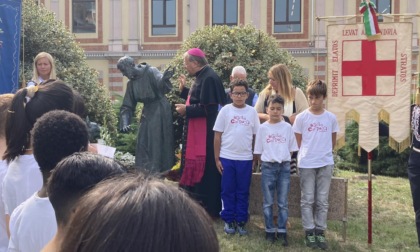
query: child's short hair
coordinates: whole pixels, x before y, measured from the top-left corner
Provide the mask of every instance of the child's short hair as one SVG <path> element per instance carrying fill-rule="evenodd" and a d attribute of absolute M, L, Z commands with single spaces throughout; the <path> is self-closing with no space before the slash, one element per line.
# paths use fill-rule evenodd
<path fill-rule="evenodd" d="M 203 208 L 185 193 L 174 186 L 152 177 L 136 176 L 119 176 L 100 183 L 82 197 L 78 203 L 77 207 L 68 224 L 61 246 L 62 251 L 76 251 L 102 252 L 121 251 L 123 247 L 125 251 L 188 251 L 215 252 L 219 251 L 218 239 L 211 220 Z"/>
<path fill-rule="evenodd" d="M 307 95 L 313 95 L 317 97 L 320 96 L 327 97 L 327 87 L 326 83 L 320 80 L 313 80 L 308 83 L 306 91 Z"/>
<path fill-rule="evenodd" d="M 76 152 L 87 150 L 89 136 L 86 124 L 80 117 L 73 113 L 62 110 L 56 110 L 45 113 L 37 120 L 31 132 L 32 134 L 32 143 L 34 155 L 42 173 L 49 176 L 50 172 L 57 164 L 62 159 Z"/>
<path fill-rule="evenodd" d="M 248 93 L 248 84 L 246 80 L 234 79 L 230 84 L 230 91 L 233 92 L 234 87 L 241 86 L 245 87 L 245 89 Z"/>
<path fill-rule="evenodd" d="M 61 160 L 51 174 L 47 188 L 49 199 L 55 211 L 57 223 L 60 225 L 65 225 L 70 217 L 70 213 L 74 210 L 76 203 L 82 195 L 99 182 L 113 176 L 124 173 L 126 172 L 121 165 L 111 159 L 95 154 L 87 152 L 78 152 L 80 153 L 75 153 Z"/>
<path fill-rule="evenodd" d="M 6 137 L 5 136 L 5 134 L 6 120 L 9 108 L 11 104 L 11 102 L 13 98 L 13 94 L 4 94 L 0 95 L 0 138 Z"/>
<path fill-rule="evenodd" d="M 270 95 L 267 101 L 267 106 L 271 105 L 269 104 L 272 103 L 278 103 L 284 106 L 284 100 L 280 95 L 274 94 L 272 95 Z"/>

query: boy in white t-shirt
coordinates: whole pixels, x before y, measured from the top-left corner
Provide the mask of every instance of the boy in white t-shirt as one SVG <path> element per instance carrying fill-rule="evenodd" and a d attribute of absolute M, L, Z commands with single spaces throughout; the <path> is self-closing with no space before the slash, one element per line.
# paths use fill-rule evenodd
<path fill-rule="evenodd" d="M 299 148 L 298 159 L 298 165 L 300 178 L 301 196 L 301 208 L 302 224 L 305 231 L 305 242 L 308 247 L 313 248 L 319 248 L 325 250 L 328 248 L 326 241 L 324 232 L 327 227 L 328 199 L 329 192 L 334 166 L 333 151 L 336 141 L 336 136 L 339 129 L 338 123 L 335 115 L 324 109 L 323 103 L 327 96 L 327 86 L 322 80 L 316 80 L 309 83 L 307 87 L 307 95 L 310 107 L 298 115 L 293 126 Z"/>
<path fill-rule="evenodd" d="M 214 152 L 217 170 L 222 174 L 222 189 L 221 193 L 222 205 L 221 217 L 225 222 L 224 231 L 228 234 L 235 234 L 237 229 L 239 235 L 247 235 L 245 225 L 248 220 L 249 191 L 252 173 L 253 158 L 252 147 L 254 138 L 259 126 L 259 120 L 258 115 L 255 109 L 245 103 L 248 96 L 248 85 L 246 80 L 235 80 L 230 84 L 232 103 L 224 106 L 220 111 L 217 117 L 213 130 L 215 131 L 214 142 Z"/>
<path fill-rule="evenodd" d="M 288 206 L 288 197 L 290 186 L 290 169 L 291 153 L 298 150 L 296 139 L 290 124 L 285 121 L 283 117 L 284 107 L 284 99 L 277 95 L 273 95 L 268 98 L 266 112 L 269 116 L 269 120 L 263 123 L 260 127 L 256 137 L 254 153 L 258 155 L 261 161 L 261 176 L 263 195 L 263 210 L 265 223 L 266 239 L 271 242 L 275 242 L 277 230 L 277 238 L 282 241 L 282 246 L 288 246 L 287 234 Z M 278 215 L 277 226 L 273 223 L 273 211 L 272 209 L 275 195 L 274 194 L 275 189 L 277 192 Z"/>
<path fill-rule="evenodd" d="M 34 156 L 40 167 L 43 179 L 43 184 L 42 188 L 21 204 L 13 211 L 10 220 L 10 232 L 9 251 L 40 251 L 53 237 L 57 230 L 57 224 L 54 210 L 50 202 L 46 191 L 47 183 L 52 171 L 60 160 L 76 152 L 87 150 L 89 136 L 86 124 L 81 118 L 74 114 L 63 110 L 54 110 L 43 115 L 37 120 L 31 133 Z"/>
<path fill-rule="evenodd" d="M 52 172 L 49 181 L 47 189 L 50 201 L 55 212 L 55 216 L 57 223 L 57 232 L 53 238 L 44 248 L 41 252 L 56 252 L 66 234 L 71 217 L 75 212 L 78 205 L 78 201 L 91 189 L 100 182 L 115 176 L 119 176 L 126 173 L 125 169 L 118 163 L 112 159 L 100 155 L 87 152 L 79 152 L 71 155 L 60 161 Z"/>

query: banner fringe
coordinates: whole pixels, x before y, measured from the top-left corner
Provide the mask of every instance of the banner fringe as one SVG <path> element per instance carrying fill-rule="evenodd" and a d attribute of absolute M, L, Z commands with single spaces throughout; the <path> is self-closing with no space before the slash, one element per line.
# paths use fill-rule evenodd
<path fill-rule="evenodd" d="M 350 110 L 350 111 L 346 113 L 346 120 L 352 120 L 357 122 L 358 124 L 360 120 L 360 114 L 355 110 L 354 109 Z"/>
<path fill-rule="evenodd" d="M 410 137 L 408 137 L 402 141 L 400 142 L 398 142 L 390 136 L 389 137 L 389 146 L 397 152 L 399 153 L 403 152 L 406 148 L 409 148 L 411 144 Z"/>
<path fill-rule="evenodd" d="M 338 150 L 343 147 L 344 147 L 345 143 L 345 136 L 342 136 L 342 137 L 336 140 L 336 144 L 334 150 Z"/>
<path fill-rule="evenodd" d="M 390 122 L 390 114 L 386 111 L 382 109 L 381 109 L 378 115 L 379 119 L 379 121 L 383 121 L 387 123 L 389 126 Z"/>

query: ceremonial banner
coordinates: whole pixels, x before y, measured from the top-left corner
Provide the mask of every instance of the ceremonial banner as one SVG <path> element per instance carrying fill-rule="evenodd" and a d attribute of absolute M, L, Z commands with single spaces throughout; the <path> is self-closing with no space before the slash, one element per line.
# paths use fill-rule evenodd
<path fill-rule="evenodd" d="M 346 120 L 353 119 L 359 123 L 359 144 L 365 151 L 370 152 L 379 145 L 379 121 L 383 120 L 389 124 L 389 143 L 392 148 L 400 152 L 409 146 L 410 126 L 409 128 L 410 104 L 412 27 L 412 23 L 381 23 L 379 27 L 382 35 L 380 40 L 368 41 L 366 37 L 363 24 L 341 25 L 329 25 L 327 38 L 328 48 L 328 72 L 327 76 L 328 90 L 327 109 L 336 115 L 340 126 L 340 132 L 337 137 L 337 147 L 343 147 L 345 139 L 344 137 Z"/>
<path fill-rule="evenodd" d="M 13 93 L 18 89 L 19 85 L 18 79 L 19 73 L 19 64 L 20 42 L 21 14 L 21 0 L 0 0 L 0 94 L 5 93 Z"/>

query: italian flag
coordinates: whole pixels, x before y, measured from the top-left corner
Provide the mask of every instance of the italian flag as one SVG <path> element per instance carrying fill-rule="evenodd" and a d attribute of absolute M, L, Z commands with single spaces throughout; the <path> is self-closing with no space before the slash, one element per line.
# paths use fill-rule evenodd
<path fill-rule="evenodd" d="M 380 38 L 381 32 L 380 32 L 377 18 L 375 8 L 376 10 L 376 5 L 368 0 L 363 0 L 360 4 L 359 8 L 359 12 L 364 15 L 363 16 L 363 21 L 365 29 L 365 33 L 367 36 L 368 40 L 375 40 Z"/>

